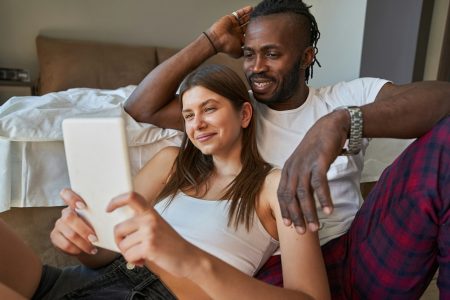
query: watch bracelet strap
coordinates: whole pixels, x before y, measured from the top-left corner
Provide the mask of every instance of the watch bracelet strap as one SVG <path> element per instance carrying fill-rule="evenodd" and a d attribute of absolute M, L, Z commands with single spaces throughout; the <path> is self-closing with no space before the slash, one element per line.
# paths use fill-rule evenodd
<path fill-rule="evenodd" d="M 357 106 L 342 106 L 344 107 L 339 107 L 334 110 L 345 110 L 349 113 L 350 117 L 350 129 L 347 147 L 347 149 L 344 148 L 341 153 L 341 155 L 354 155 L 358 154 L 361 150 L 362 146 L 363 122 L 363 118 L 361 109 Z"/>

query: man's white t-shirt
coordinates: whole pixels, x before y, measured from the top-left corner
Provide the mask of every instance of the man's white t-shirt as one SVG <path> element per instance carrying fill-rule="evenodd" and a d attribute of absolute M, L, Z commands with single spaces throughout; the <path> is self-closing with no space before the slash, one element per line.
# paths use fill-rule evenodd
<path fill-rule="evenodd" d="M 283 111 L 272 110 L 266 105 L 254 101 L 257 129 L 257 139 L 259 151 L 264 159 L 275 166 L 283 167 L 285 162 L 303 138 L 306 133 L 319 118 L 333 111 L 336 107 L 353 105 L 360 106 L 373 102 L 381 88 L 388 81 L 374 78 L 362 78 L 347 82 L 342 82 L 335 85 L 316 89 L 310 88 L 308 96 L 304 104 L 295 109 Z M 331 166 L 327 174 L 334 208 L 333 213 L 328 216 L 322 213 L 321 209 L 318 209 L 318 214 L 321 225 L 319 235 L 321 245 L 345 233 L 349 227 L 362 202 L 362 197 L 359 189 L 361 172 L 363 167 L 364 150 L 369 143 L 365 138 L 362 152 L 354 156 L 339 156 Z M 316 206 L 320 207 L 318 201 Z"/>

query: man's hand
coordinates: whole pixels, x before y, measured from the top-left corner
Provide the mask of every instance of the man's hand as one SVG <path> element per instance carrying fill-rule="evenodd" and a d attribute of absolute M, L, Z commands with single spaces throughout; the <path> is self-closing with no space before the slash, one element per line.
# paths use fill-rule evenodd
<path fill-rule="evenodd" d="M 277 193 L 280 205 L 281 212 L 285 225 L 289 226 L 293 223 L 298 233 L 303 234 L 306 230 L 306 221 L 311 231 L 318 231 L 319 225 L 315 202 L 315 197 L 318 199 L 325 213 L 330 214 L 333 206 L 331 198 L 326 174 L 330 166 L 336 158 L 341 152 L 346 140 L 349 127 L 349 114 L 345 111 L 336 111 L 325 116 L 318 120 L 310 129 L 284 165 Z"/>
<path fill-rule="evenodd" d="M 238 18 L 231 14 L 225 16 L 221 18 L 211 26 L 207 32 L 208 35 L 214 43 L 216 49 L 233 57 L 238 58 L 242 55 L 242 47 L 244 40 L 244 36 L 250 16 L 250 14 L 253 8 L 251 6 L 247 6 L 236 11 L 235 12 Z"/>

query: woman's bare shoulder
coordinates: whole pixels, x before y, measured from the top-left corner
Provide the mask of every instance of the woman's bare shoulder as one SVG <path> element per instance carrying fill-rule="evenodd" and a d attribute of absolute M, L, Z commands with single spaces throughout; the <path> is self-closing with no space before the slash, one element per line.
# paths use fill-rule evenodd
<path fill-rule="evenodd" d="M 139 174 L 150 172 L 154 173 L 155 171 L 160 173 L 165 174 L 172 169 L 173 164 L 179 152 L 180 147 L 170 146 L 162 149 L 153 156 L 140 171 Z"/>
<path fill-rule="evenodd" d="M 267 175 L 264 182 L 263 188 L 272 190 L 275 189 L 275 191 L 278 187 L 279 182 L 281 177 L 281 169 L 277 168 L 273 168 Z"/>
<path fill-rule="evenodd" d="M 167 180 L 173 171 L 174 163 L 180 149 L 176 147 L 167 147 L 162 149 L 150 159 L 134 178 L 134 186 L 135 190 L 142 195 L 151 203 L 153 203 L 155 196 L 159 194 L 167 182 Z"/>
<path fill-rule="evenodd" d="M 180 147 L 173 146 L 169 146 L 160 150 L 156 155 L 161 156 L 165 156 L 176 157 L 180 151 Z"/>
<path fill-rule="evenodd" d="M 277 168 L 273 168 L 267 175 L 262 186 L 260 193 L 260 199 L 264 202 L 272 206 L 273 203 L 277 202 L 277 190 L 281 175 L 281 170 Z"/>

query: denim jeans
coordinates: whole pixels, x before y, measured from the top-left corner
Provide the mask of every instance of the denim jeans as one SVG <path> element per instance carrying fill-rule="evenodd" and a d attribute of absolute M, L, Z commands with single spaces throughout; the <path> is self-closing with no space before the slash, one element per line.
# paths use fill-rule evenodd
<path fill-rule="evenodd" d="M 156 275 L 146 268 L 135 267 L 131 270 L 127 268 L 125 259 L 120 257 L 107 266 L 97 270 L 90 269 L 84 266 L 67 267 L 63 269 L 59 269 L 49 266 L 44 266 L 41 281 L 33 299 L 42 299 L 46 300 L 63 299 L 94 299 L 98 300 L 131 299 L 147 299 L 151 300 L 170 299 L 177 299 L 161 281 Z"/>

